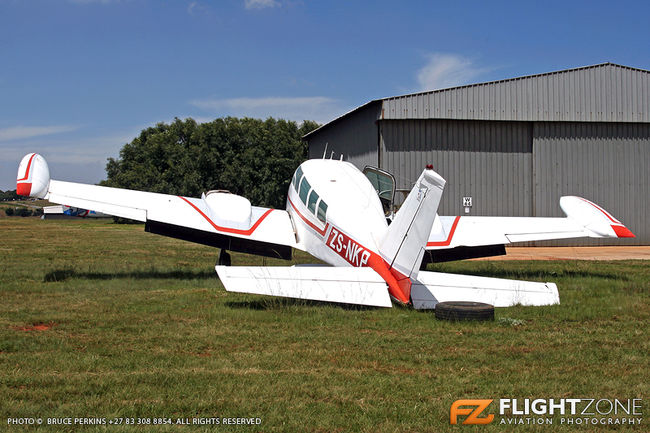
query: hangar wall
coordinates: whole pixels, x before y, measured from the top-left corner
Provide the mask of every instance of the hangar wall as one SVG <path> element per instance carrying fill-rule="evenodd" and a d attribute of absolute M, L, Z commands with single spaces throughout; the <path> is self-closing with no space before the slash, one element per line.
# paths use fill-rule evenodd
<path fill-rule="evenodd" d="M 343 154 L 345 160 L 350 162 L 362 170 L 366 165 L 377 166 L 378 162 L 377 144 L 379 139 L 376 122 L 381 109 L 381 102 L 373 101 L 341 117 L 344 121 L 335 120 L 327 124 L 327 128 L 322 127 L 313 132 L 309 141 L 309 159 L 322 158 L 327 145 L 326 156 L 338 159 Z"/>
<path fill-rule="evenodd" d="M 578 195 L 597 203 L 620 220 L 637 236 L 633 239 L 617 240 L 587 240 L 559 241 L 544 243 L 552 245 L 619 245 L 623 242 L 628 245 L 646 245 L 650 243 L 650 226 L 647 219 L 650 213 L 650 123 L 613 123 L 535 122 L 533 130 L 533 172 L 535 176 L 534 200 L 533 204 L 535 216 L 564 216 L 557 203 L 562 195 Z"/>
<path fill-rule="evenodd" d="M 379 121 L 380 146 L 378 159 L 381 167 L 396 175 L 397 188 L 410 189 L 426 164 L 430 163 L 448 181 L 440 205 L 440 215 L 465 215 L 461 198 L 471 196 L 474 203 L 468 215 L 547 216 L 564 216 L 558 204 L 562 195 L 578 195 L 597 203 L 623 222 L 638 237 L 627 240 L 571 240 L 537 243 L 545 245 L 622 245 L 648 244 L 650 233 L 647 217 L 650 213 L 650 125 L 635 123 L 522 122 L 427 119 L 426 120 Z"/>
<path fill-rule="evenodd" d="M 393 173 L 400 188 L 409 189 L 427 163 L 431 163 L 448 181 L 439 212 L 449 215 L 465 215 L 461 197 L 471 196 L 474 202 L 469 215 L 537 216 L 562 216 L 558 199 L 563 195 L 580 195 L 601 205 L 624 223 L 637 237 L 633 239 L 552 241 L 543 244 L 562 245 L 650 245 L 650 91 L 650 71 L 608 63 L 598 65 L 392 97 L 372 101 L 304 136 L 310 146 L 310 158 L 321 158 L 326 141 L 332 150 L 357 166 L 376 165 Z"/>
<path fill-rule="evenodd" d="M 432 118 L 529 121 L 610 122 L 650 122 L 650 111 L 648 107 L 650 99 L 650 86 L 649 71 L 608 63 L 520 77 L 485 83 L 480 83 L 452 88 L 385 98 L 382 113 L 383 119 Z"/>
<path fill-rule="evenodd" d="M 447 181 L 439 212 L 446 215 L 463 215 L 462 196 L 474 197 L 470 215 L 492 215 L 533 216 L 531 198 L 532 190 L 532 124 L 528 122 L 486 122 L 466 120 L 446 120 L 428 119 L 424 120 L 380 121 L 380 166 L 395 175 L 398 188 L 410 189 L 421 173 L 427 163 L 433 164 L 435 168 Z"/>

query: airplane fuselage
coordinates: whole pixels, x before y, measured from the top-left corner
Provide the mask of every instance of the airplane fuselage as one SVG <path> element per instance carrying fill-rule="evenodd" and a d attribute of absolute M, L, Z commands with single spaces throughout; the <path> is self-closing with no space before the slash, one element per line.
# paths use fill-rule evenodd
<path fill-rule="evenodd" d="M 378 244 L 386 230 L 387 225 L 380 201 L 373 187 L 364 175 L 350 163 L 333 160 L 309 160 L 300 165 L 293 177 L 288 193 L 287 208 L 295 228 L 298 244 L 312 255 L 334 266 L 349 266 L 358 267 L 369 266 L 369 258 L 378 251 Z"/>
<path fill-rule="evenodd" d="M 295 229 L 298 247 L 333 266 L 356 267 L 372 267 L 387 283 L 390 295 L 396 300 L 403 303 L 409 303 L 408 290 L 403 284 L 411 285 L 407 277 L 391 267 L 381 255 L 379 246 L 386 233 L 388 225 L 386 221 L 383 208 L 376 191 L 363 173 L 350 163 L 336 160 L 309 160 L 301 164 L 294 174 L 288 193 L 287 209 Z"/>

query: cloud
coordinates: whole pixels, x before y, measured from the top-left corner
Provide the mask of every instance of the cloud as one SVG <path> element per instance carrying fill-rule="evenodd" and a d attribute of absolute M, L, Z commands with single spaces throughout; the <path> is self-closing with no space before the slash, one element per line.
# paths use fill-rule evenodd
<path fill-rule="evenodd" d="M 43 136 L 73 131 L 79 128 L 75 126 L 63 125 L 57 126 L 17 126 L 0 129 L 0 142 L 5 142 L 22 140 L 34 137 Z"/>
<path fill-rule="evenodd" d="M 187 10 L 188 14 L 193 16 L 198 15 L 204 14 L 208 12 L 208 8 L 203 4 L 197 1 L 193 1 L 188 4 Z"/>
<path fill-rule="evenodd" d="M 458 86 L 473 83 L 477 77 L 491 69 L 485 68 L 477 67 L 471 59 L 457 54 L 451 54 L 435 53 L 427 56 L 429 62 L 417 72 L 417 79 L 419 86 L 419 90 L 424 91 Z"/>
<path fill-rule="evenodd" d="M 277 7 L 281 6 L 279 2 L 275 0 L 244 0 L 245 8 L 249 10 L 254 9 L 260 9 Z"/>
<path fill-rule="evenodd" d="M 218 117 L 227 115 L 238 116 L 244 116 L 260 118 L 273 117 L 296 121 L 309 120 L 314 120 L 320 123 L 324 123 L 348 111 L 336 100 L 331 98 L 317 96 L 315 97 L 270 97 L 254 98 L 204 99 L 190 101 L 190 104 L 198 108 L 215 113 Z"/>

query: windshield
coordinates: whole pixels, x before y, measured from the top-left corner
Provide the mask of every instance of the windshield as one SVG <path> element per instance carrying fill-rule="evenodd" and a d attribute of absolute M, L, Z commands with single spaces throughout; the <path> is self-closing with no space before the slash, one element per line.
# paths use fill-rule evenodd
<path fill-rule="evenodd" d="M 385 212 L 388 215 L 392 210 L 393 201 L 395 190 L 395 178 L 389 173 L 376 167 L 366 166 L 363 171 L 363 172 L 370 182 L 377 193 L 379 197 Z"/>

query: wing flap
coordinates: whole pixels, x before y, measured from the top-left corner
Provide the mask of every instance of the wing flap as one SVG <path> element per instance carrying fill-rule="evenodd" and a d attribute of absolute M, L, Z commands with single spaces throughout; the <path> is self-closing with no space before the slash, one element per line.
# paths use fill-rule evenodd
<path fill-rule="evenodd" d="M 267 267 L 239 267 L 216 266 L 215 269 L 227 291 L 329 302 L 363 305 L 381 307 L 392 307 L 386 284 L 382 278 L 370 268 L 345 268 L 321 266 Z"/>
<path fill-rule="evenodd" d="M 482 302 L 494 305 L 496 307 L 507 307 L 520 304 L 521 305 L 536 306 L 558 304 L 560 300 L 557 286 L 553 283 L 545 283 L 452 274 L 422 271 L 418 275 L 418 280 L 412 284 L 411 298 L 415 309 L 433 309 L 438 302 L 453 301 L 463 301 Z"/>

